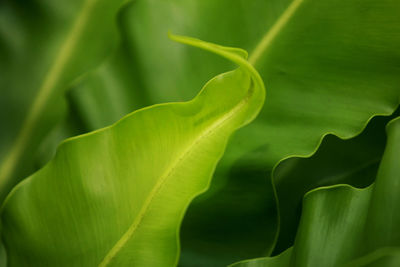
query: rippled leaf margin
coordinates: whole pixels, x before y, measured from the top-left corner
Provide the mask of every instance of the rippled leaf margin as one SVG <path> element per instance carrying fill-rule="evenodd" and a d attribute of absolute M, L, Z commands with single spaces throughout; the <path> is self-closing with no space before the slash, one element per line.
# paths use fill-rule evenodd
<path fill-rule="evenodd" d="M 379 264 L 383 261 L 392 264 L 399 263 L 398 253 L 400 232 L 398 228 L 400 224 L 400 215 L 397 208 L 400 202 L 399 190 L 400 168 L 399 160 L 400 142 L 400 116 L 387 124 L 388 139 L 384 155 L 374 184 L 364 189 L 359 189 L 346 185 L 337 185 L 315 189 L 305 195 L 301 220 L 294 246 L 278 256 L 271 258 L 263 258 L 239 262 L 231 266 L 313 266 L 336 266 L 344 264 L 351 266 L 362 266 L 370 264 Z M 395 252 L 390 252 L 392 247 Z"/>
<path fill-rule="evenodd" d="M 4 242 L 10 266 L 128 266 L 176 266 L 179 256 L 178 232 L 186 207 L 194 197 L 207 189 L 217 162 L 222 156 L 229 136 L 237 129 L 253 120 L 259 112 L 264 102 L 265 92 L 263 81 L 257 72 L 246 59 L 248 53 L 240 49 L 220 46 L 191 38 L 170 35 L 173 40 L 213 52 L 234 62 L 241 67 L 233 71 L 220 75 L 211 80 L 192 101 L 156 105 L 133 112 L 112 126 L 80 136 L 68 139 L 61 144 L 54 159 L 42 169 L 16 186 L 4 202 L 1 215 Z"/>

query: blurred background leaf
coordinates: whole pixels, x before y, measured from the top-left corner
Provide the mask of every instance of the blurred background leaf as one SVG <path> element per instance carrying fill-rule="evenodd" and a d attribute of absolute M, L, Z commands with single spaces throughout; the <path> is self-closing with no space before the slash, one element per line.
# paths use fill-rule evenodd
<path fill-rule="evenodd" d="M 66 88 L 76 79 L 97 65 L 111 52 L 117 38 L 117 34 L 115 20 L 117 12 L 125 1 L 121 0 L 114 1 L 94 0 L 80 1 L 76 0 L 70 1 L 55 2 L 50 0 L 28 1 L 13 1 L 5 0 L 0 2 L 0 86 L 1 90 L 0 107 L 0 123 L 2 130 L 0 134 L 0 202 L 4 199 L 9 190 L 20 180 L 35 170 L 34 163 L 39 145 L 63 117 L 66 107 L 63 97 Z"/>

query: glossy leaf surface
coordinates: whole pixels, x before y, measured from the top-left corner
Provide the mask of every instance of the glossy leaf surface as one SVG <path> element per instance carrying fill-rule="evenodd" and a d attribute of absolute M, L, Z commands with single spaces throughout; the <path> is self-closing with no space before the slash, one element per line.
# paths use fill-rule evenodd
<path fill-rule="evenodd" d="M 8 255 L 8 266 L 175 266 L 179 254 L 178 231 L 185 209 L 194 197 L 207 189 L 217 162 L 222 155 L 228 138 L 233 131 L 254 119 L 264 103 L 264 85 L 258 73 L 245 59 L 247 54 L 244 50 L 219 46 L 191 38 L 172 36 L 174 40 L 208 50 L 227 58 L 240 66 L 237 70 L 220 75 L 208 82 L 197 97 L 187 102 L 156 105 L 136 111 L 109 127 L 84 135 L 72 138 L 61 144 L 54 159 L 42 169 L 25 180 L 13 189 L 5 201 L 2 211 L 3 238 Z"/>

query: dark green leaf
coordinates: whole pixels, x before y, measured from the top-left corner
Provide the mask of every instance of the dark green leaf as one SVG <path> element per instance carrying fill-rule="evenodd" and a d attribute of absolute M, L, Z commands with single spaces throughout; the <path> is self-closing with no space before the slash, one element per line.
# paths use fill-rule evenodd
<path fill-rule="evenodd" d="M 384 155 L 374 184 L 364 189 L 359 189 L 346 185 L 336 185 L 313 190 L 304 197 L 304 206 L 299 227 L 293 248 L 286 252 L 284 257 L 276 258 L 271 266 L 340 266 L 347 263 L 351 266 L 384 266 L 389 266 L 399 262 L 398 248 L 395 253 L 389 251 L 385 248 L 394 247 L 400 248 L 400 214 L 397 209 L 400 204 L 400 188 L 399 184 L 400 174 L 399 154 L 400 148 L 400 117 L 391 121 L 387 126 L 388 138 Z M 255 259 L 253 263 L 263 267 L 273 259 Z M 237 264 L 239 266 L 254 266 L 251 260 Z M 290 256 L 290 261 L 286 258 Z"/>
<path fill-rule="evenodd" d="M 77 0 L 59 1 L 46 0 L 34 1 L 14 1 L 6 0 L 0 2 L 0 86 L 1 90 L 0 107 L 0 123 L 2 131 L 0 131 L 0 203 L 12 186 L 34 170 L 34 161 L 39 145 L 61 118 L 65 108 L 63 97 L 65 90 L 69 84 L 87 71 L 94 68 L 106 55 L 110 53 L 116 38 L 116 26 L 114 22 L 118 10 L 125 1 L 89 0 L 81 1 Z"/>

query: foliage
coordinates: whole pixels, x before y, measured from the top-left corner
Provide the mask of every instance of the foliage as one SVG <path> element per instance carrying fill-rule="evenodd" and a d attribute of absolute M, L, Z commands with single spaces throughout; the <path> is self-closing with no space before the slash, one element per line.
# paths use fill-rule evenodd
<path fill-rule="evenodd" d="M 316 189 L 309 192 L 305 195 L 301 220 L 293 247 L 277 257 L 239 263 L 233 266 L 358 266 L 396 266 L 400 264 L 398 252 L 399 240 L 398 226 L 400 222 L 400 216 L 398 210 L 400 198 L 398 193 L 400 173 L 399 155 L 400 147 L 400 117 L 387 124 L 388 138 L 386 149 L 374 184 L 363 189 L 359 189 L 346 185 L 335 185 Z M 366 258 L 361 258 L 369 254 L 378 254 L 378 256 Z"/>
<path fill-rule="evenodd" d="M 112 126 L 84 135 L 72 138 L 62 143 L 53 160 L 42 169 L 15 187 L 4 202 L 2 210 L 3 236 L 8 253 L 8 264 L 12 266 L 93 266 L 118 266 L 125 265 L 148 266 L 172 266 L 178 261 L 177 232 L 185 209 L 192 198 L 206 189 L 217 161 L 221 157 L 228 137 L 235 129 L 253 120 L 264 102 L 264 85 L 259 75 L 246 60 L 247 53 L 243 50 L 222 47 L 188 38 L 172 36 L 175 40 L 211 51 L 227 58 L 238 64 L 241 68 L 219 76 L 208 82 L 198 96 L 189 102 L 157 105 L 134 112 Z M 67 203 L 61 208 L 60 203 Z"/>
<path fill-rule="evenodd" d="M 36 152 L 41 142 L 58 121 L 65 109 L 65 104 L 62 99 L 65 90 L 72 81 L 98 64 L 109 53 L 116 35 L 116 30 L 113 22 L 116 13 L 122 4 L 124 0 L 110 1 L 103 0 L 73 1 L 63 1 L 63 4 L 57 5 L 49 1 L 30 2 L 5 0 L 0 3 L 1 41 L 0 45 L 1 73 L 0 83 L 2 95 L 0 99 L 0 123 L 5 131 L 1 131 L 0 146 L 0 201 L 3 201 L 7 192 L 17 181 L 31 173 L 34 168 L 34 160 Z"/>
<path fill-rule="evenodd" d="M 48 165 L 16 187 L 3 208 L 3 239 L 14 247 L 18 235 L 30 237 L 26 232 L 9 230 L 22 222 L 29 229 L 40 226 L 10 207 L 19 202 L 23 191 L 29 192 L 25 205 L 37 219 L 54 226 L 54 231 L 65 228 L 51 222 L 58 212 L 42 212 L 49 204 L 55 210 L 63 201 L 51 193 L 51 184 L 58 188 L 53 176 L 64 177 L 69 181 L 87 181 L 76 166 L 101 166 L 92 170 L 113 179 L 113 183 L 121 185 L 121 178 L 101 170 L 116 161 L 129 166 L 135 162 L 136 157 L 120 157 L 119 149 L 132 153 L 128 147 L 115 147 L 105 156 L 100 152 L 110 141 L 109 132 L 117 132 L 127 138 L 136 135 L 118 130 L 125 121 L 142 126 L 138 138 L 126 143 L 153 147 L 146 138 L 165 138 L 169 148 L 144 149 L 147 154 L 168 161 L 162 157 L 185 146 L 185 136 L 194 138 L 194 133 L 181 131 L 173 138 L 163 132 L 169 120 L 159 108 L 195 104 L 214 82 L 228 83 L 233 88 L 247 88 L 244 77 L 238 77 L 242 84 L 232 84 L 229 77 L 245 73 L 238 70 L 219 75 L 233 68 L 233 64 L 200 50 L 175 44 L 165 37 L 169 30 L 252 51 L 248 60 L 260 74 L 267 86 L 267 99 L 258 116 L 252 123 L 238 130 L 224 147 L 230 133 L 254 118 L 256 110 L 231 124 L 212 148 L 221 152 L 204 163 L 193 163 L 184 175 L 202 180 L 204 185 L 190 191 L 181 183 L 172 186 L 185 188 L 186 200 L 181 198 L 175 208 L 165 200 L 165 207 L 178 209 L 167 229 L 174 233 L 180 228 L 181 250 L 180 266 L 222 266 L 245 259 L 279 254 L 293 245 L 294 240 L 309 240 L 307 236 L 298 237 L 295 231 L 310 227 L 314 211 L 302 215 L 302 223 L 309 216 L 310 225 L 299 224 L 302 196 L 316 187 L 343 183 L 367 187 L 374 179 L 385 142 L 384 137 L 380 132 L 387 120 L 379 118 L 367 127 L 368 122 L 376 115 L 391 115 L 398 105 L 400 97 L 399 54 L 400 37 L 398 33 L 400 4 L 397 0 L 328 0 L 324 1 L 310 0 L 223 0 L 219 1 L 139 0 L 123 5 L 124 1 L 62 1 L 56 5 L 51 0 L 27 1 L 4 1 L 0 2 L 0 53 L 1 90 L 0 107 L 0 140 L 0 196 L 1 202 L 13 185 L 45 164 L 53 156 L 56 146 L 67 137 L 91 131 L 95 132 L 63 143 L 55 158 Z M 205 123 L 214 121 L 230 108 L 236 91 L 225 90 L 204 105 L 209 112 L 188 113 L 185 119 L 189 124 L 195 120 Z M 33 234 L 31 241 L 20 245 L 30 247 L 21 257 L 10 247 L 6 247 L 11 258 L 37 257 L 44 261 L 60 260 L 69 255 L 52 254 L 53 247 Z M 78 246 L 97 247 L 81 260 L 96 261 L 105 256 L 99 248 L 114 243 L 104 238 L 103 232 L 88 243 L 83 242 L 71 247 L 69 241 L 61 247 L 79 251 Z M 153 259 L 169 266 L 174 264 L 179 249 L 171 237 L 165 253 Z M 382 248 L 358 260 L 396 259 L 397 250 Z M 246 263 L 251 264 L 292 260 L 292 253 L 308 249 L 297 245 L 280 256 Z M 180 226 L 180 219 L 190 200 L 205 188 L 213 172 L 213 177 L 210 189 L 191 203 Z M 77 221 L 94 231 L 81 216 L 71 215 L 80 210 L 74 210 L 61 224 Z M 138 114 L 158 113 L 154 119 L 144 122 L 136 121 Z M 312 195 L 331 195 L 322 189 L 307 195 L 305 205 L 312 205 Z M 65 147 L 78 147 L 85 140 L 93 151 L 80 148 L 69 153 Z M 58 155 L 69 155 L 76 161 L 69 167 Z M 113 50 L 117 34 L 114 20 L 117 13 L 120 44 Z M 183 104 L 169 104 L 143 109 L 151 104 L 188 101 Z M 213 76 L 217 75 L 194 100 L 199 88 Z M 113 126 L 99 131 L 134 110 L 138 110 Z M 65 236 L 84 236 L 82 228 L 72 234 L 66 230 Z M 35 194 L 30 190 L 36 186 L 50 195 Z M 136 215 L 125 212 L 120 222 L 131 219 Z M 133 197 L 121 193 L 122 205 Z M 140 179 L 136 179 L 124 188 L 128 191 Z M 35 198 L 41 205 L 31 210 Z M 112 228 L 109 235 L 125 231 Z M 232 53 L 243 54 L 242 50 L 228 50 Z M 78 206 L 93 202 L 88 198 Z M 339 210 L 351 207 L 344 203 Z M 31 233 L 42 234 L 43 228 Z M 195 173 L 198 167 L 205 173 Z M 63 264 L 72 265 L 66 258 Z M 148 191 L 143 190 L 142 201 Z M 316 154 L 309 160 L 301 159 Z M 103 189 L 107 195 L 112 189 Z M 50 231 L 47 238 L 54 239 Z M 143 245 L 148 250 L 156 248 Z M 85 183 L 80 190 L 87 190 Z"/>

